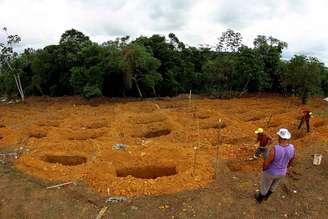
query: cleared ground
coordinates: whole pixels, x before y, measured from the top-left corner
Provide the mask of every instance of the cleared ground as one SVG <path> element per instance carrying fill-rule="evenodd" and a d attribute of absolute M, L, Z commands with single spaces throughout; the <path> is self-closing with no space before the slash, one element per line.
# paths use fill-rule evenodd
<path fill-rule="evenodd" d="M 0 200 L 0 218 L 93 218 L 104 204 L 105 197 L 117 195 L 129 196 L 129 202 L 110 206 L 104 217 L 119 218 L 226 218 L 243 217 L 247 218 L 305 217 L 323 217 L 327 214 L 328 194 L 325 184 L 328 178 L 326 158 L 328 154 L 328 131 L 327 104 L 320 100 L 311 100 L 309 107 L 314 113 L 311 133 L 307 134 L 304 127 L 299 132 L 297 128 L 301 107 L 297 99 L 276 97 L 254 97 L 241 99 L 223 100 L 195 99 L 190 103 L 187 99 L 144 100 L 146 101 L 98 99 L 89 102 L 76 98 L 29 98 L 25 104 L 7 105 L 0 105 L 0 153 L 9 152 L 18 152 L 18 160 L 12 156 L 0 157 L 0 186 L 2 194 Z M 261 161 L 247 161 L 254 151 L 254 130 L 258 127 L 264 127 L 273 137 L 279 127 L 290 128 L 293 136 L 292 143 L 297 147 L 297 161 L 272 199 L 260 206 L 253 201 L 253 194 L 258 187 L 261 170 Z M 46 190 L 46 186 L 69 181 L 76 182 L 59 190 Z M 321 153 L 324 157 L 321 166 L 312 166 L 313 153 Z M 116 150 L 111 147 L 115 144 L 126 144 L 126 149 Z M 217 150 L 219 160 L 216 162 Z"/>

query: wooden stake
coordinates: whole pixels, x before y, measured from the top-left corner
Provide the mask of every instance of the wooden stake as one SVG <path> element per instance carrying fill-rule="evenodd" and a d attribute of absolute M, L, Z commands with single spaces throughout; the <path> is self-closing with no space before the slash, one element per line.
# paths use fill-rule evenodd
<path fill-rule="evenodd" d="M 197 126 L 198 136 L 198 140 L 197 147 L 192 148 L 194 149 L 194 153 L 193 168 L 193 176 L 195 176 L 196 162 L 197 149 L 200 148 L 200 132 L 199 119 L 197 115 Z"/>
<path fill-rule="evenodd" d="M 66 185 L 72 184 L 75 182 L 67 182 L 65 183 L 64 183 L 52 186 L 47 187 L 46 189 L 58 188 Z"/>
<path fill-rule="evenodd" d="M 267 122 L 266 127 L 268 128 L 271 121 L 272 115 L 272 113 L 271 113 Z"/>
<path fill-rule="evenodd" d="M 96 217 L 96 219 L 101 219 L 105 213 L 108 208 L 108 206 L 104 206 L 100 211 Z"/>
<path fill-rule="evenodd" d="M 195 177 L 196 162 L 197 147 L 194 147 L 194 152 L 193 167 L 193 171 L 192 176 Z"/>
<path fill-rule="evenodd" d="M 219 144 L 221 144 L 221 130 L 222 124 L 222 120 L 220 117 L 219 122 L 219 126 L 218 139 L 218 143 L 216 147 L 216 160 L 215 175 L 215 179 L 217 179 L 218 164 L 219 150 Z"/>
<path fill-rule="evenodd" d="M 190 89 L 189 98 L 189 106 L 191 106 L 191 101 L 192 95 L 192 91 Z"/>
<path fill-rule="evenodd" d="M 197 122 L 198 136 L 198 148 L 200 148 L 200 126 L 199 121 L 199 117 L 197 114 Z"/>

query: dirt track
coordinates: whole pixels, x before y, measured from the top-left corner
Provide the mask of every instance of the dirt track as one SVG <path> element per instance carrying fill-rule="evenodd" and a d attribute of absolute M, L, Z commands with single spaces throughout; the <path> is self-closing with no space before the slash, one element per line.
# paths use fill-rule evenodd
<path fill-rule="evenodd" d="M 319 186 L 327 179 L 327 175 L 321 171 L 327 163 L 324 159 L 322 166 L 316 167 L 311 166 L 311 154 L 319 152 L 327 156 L 328 119 L 323 115 L 325 104 L 318 100 L 312 100 L 309 108 L 314 111 L 314 118 L 312 122 L 314 129 L 309 135 L 304 130 L 296 131 L 300 108 L 296 99 L 286 99 L 275 97 L 269 98 L 250 98 L 230 100 L 211 100 L 205 99 L 193 100 L 191 106 L 187 100 L 169 99 L 165 100 L 129 101 L 96 100 L 89 103 L 78 98 L 61 98 L 57 99 L 35 98 L 28 99 L 26 104 L 10 105 L 0 105 L 0 150 L 5 151 L 20 149 L 22 155 L 16 162 L 17 173 L 8 172 L 2 165 L 1 187 L 8 188 L 9 179 L 20 184 L 20 178 L 26 178 L 25 174 L 30 175 L 29 179 L 51 184 L 64 181 L 75 181 L 84 188 L 93 190 L 101 193 L 101 197 L 112 195 L 123 195 L 134 197 L 153 195 L 162 195 L 158 197 L 135 198 L 133 203 L 120 205 L 110 211 L 119 218 L 120 212 L 116 209 L 126 209 L 128 205 L 138 205 L 138 210 L 127 211 L 126 215 L 132 218 L 141 218 L 146 215 L 166 218 L 170 215 L 183 218 L 191 217 L 195 214 L 199 218 L 213 218 L 220 215 L 217 211 L 221 211 L 234 205 L 246 205 L 250 209 L 223 212 L 222 217 L 243 216 L 256 217 L 256 206 L 245 204 L 246 200 L 253 202 L 252 194 L 258 185 L 258 175 L 261 169 L 261 161 L 251 162 L 247 160 L 255 149 L 253 145 L 255 136 L 253 131 L 258 127 L 264 127 L 272 136 L 279 127 L 288 127 L 292 132 L 299 157 L 296 166 L 291 171 L 282 192 L 289 193 L 287 199 L 276 196 L 275 204 L 272 208 L 281 208 L 290 215 L 291 209 L 286 209 L 283 203 L 287 200 L 294 201 L 301 216 L 321 216 L 311 211 L 319 206 L 327 205 L 325 198 L 320 200 L 322 195 L 327 193 L 325 187 L 312 188 L 314 193 L 302 191 L 316 181 Z M 219 147 L 219 170 L 217 174 L 219 181 L 212 180 L 215 174 L 216 147 Z M 260 210 L 263 214 L 269 216 L 273 215 L 280 216 L 269 207 Z M 112 144 L 121 143 L 129 146 L 123 150 L 112 150 Z M 301 189 L 300 194 L 305 200 L 300 201 L 292 191 Z M 180 206 L 185 198 L 195 212 L 185 206 Z M 55 195 L 58 200 L 71 194 L 84 193 L 75 191 L 61 196 Z M 194 166 L 194 147 L 197 147 L 195 171 Z M 205 208 L 217 209 L 207 215 Z M 101 204 L 92 210 L 87 207 L 86 213 L 96 210 Z M 305 203 L 310 199 L 320 204 Z M 7 205 L 1 202 L 0 209 Z M 219 125 L 219 118 L 224 122 Z M 171 204 L 163 204 L 164 200 Z M 42 191 L 43 196 L 49 195 Z"/>

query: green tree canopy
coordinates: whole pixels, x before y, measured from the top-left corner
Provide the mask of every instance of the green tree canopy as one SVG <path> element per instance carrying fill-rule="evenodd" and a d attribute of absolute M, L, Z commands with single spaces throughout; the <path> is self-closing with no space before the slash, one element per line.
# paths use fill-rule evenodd
<path fill-rule="evenodd" d="M 99 44 L 91 41 L 89 37 L 76 29 L 64 31 L 57 45 L 50 45 L 38 50 L 28 49 L 19 54 L 14 51 L 14 45 L 21 40 L 17 35 L 7 35 L 6 41 L 0 43 L 0 95 L 16 95 L 22 91 L 29 95 L 47 95 L 51 96 L 80 95 L 89 98 L 97 96 L 138 96 L 142 97 L 165 96 L 172 96 L 191 91 L 201 94 L 213 94 L 218 97 L 228 97 L 240 96 L 247 92 L 273 92 L 286 95 L 295 93 L 306 100 L 309 95 L 328 95 L 328 71 L 326 66 L 317 59 L 303 56 L 295 56 L 290 61 L 282 60 L 282 53 L 288 44 L 271 36 L 258 35 L 254 40 L 254 47 L 243 46 L 241 34 L 230 29 L 222 33 L 216 46 L 204 44 L 197 47 L 185 45 L 174 33 L 164 36 L 156 34 L 149 37 L 141 36 L 131 41 L 129 36 L 124 36 L 111 39 Z"/>
<path fill-rule="evenodd" d="M 308 57 L 301 55 L 295 55 L 288 63 L 288 68 L 284 80 L 284 85 L 290 89 L 292 89 L 297 95 L 301 97 L 303 103 L 305 104 L 310 94 L 317 92 L 320 88 L 320 78 L 321 64 L 316 58 Z"/>

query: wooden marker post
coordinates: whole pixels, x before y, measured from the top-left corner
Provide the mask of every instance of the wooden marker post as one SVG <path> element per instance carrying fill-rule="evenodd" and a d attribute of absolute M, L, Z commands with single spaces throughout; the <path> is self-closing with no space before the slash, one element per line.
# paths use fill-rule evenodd
<path fill-rule="evenodd" d="M 192 91 L 190 89 L 189 96 L 189 105 L 191 108 L 191 103 L 192 95 Z"/>
<path fill-rule="evenodd" d="M 200 147 L 200 130 L 199 119 L 197 115 L 196 114 L 197 119 L 197 123 L 198 141 L 197 146 L 194 147 L 193 150 L 194 148 L 194 152 L 193 167 L 193 176 L 195 176 L 196 163 L 196 159 L 197 151 Z"/>
<path fill-rule="evenodd" d="M 218 143 L 216 147 L 216 160 L 215 175 L 215 179 L 217 179 L 218 164 L 219 150 L 219 146 L 221 143 L 221 130 L 222 124 L 222 120 L 220 117 L 219 121 L 219 125 L 218 138 Z"/>

